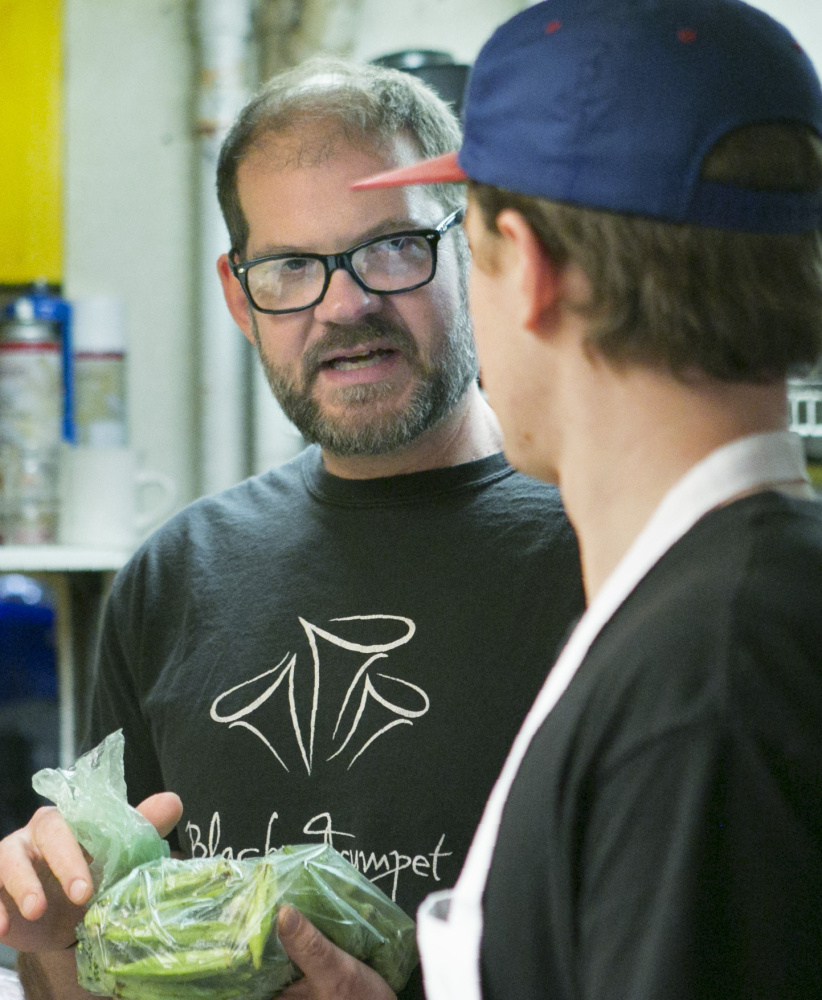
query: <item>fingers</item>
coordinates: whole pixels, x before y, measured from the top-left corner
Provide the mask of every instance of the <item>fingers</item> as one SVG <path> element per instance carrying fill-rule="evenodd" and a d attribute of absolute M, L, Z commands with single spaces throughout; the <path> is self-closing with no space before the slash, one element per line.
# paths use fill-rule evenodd
<path fill-rule="evenodd" d="M 183 806 L 181 800 L 175 793 L 167 792 L 162 792 L 150 796 L 137 806 L 138 811 L 154 825 L 161 837 L 167 836 L 175 827 L 182 816 Z"/>
<path fill-rule="evenodd" d="M 334 961 L 332 950 L 338 951 L 304 916 L 291 906 L 285 905 L 280 908 L 277 920 L 279 937 L 289 957 L 307 976 L 311 974 L 322 974 Z"/>
<path fill-rule="evenodd" d="M 0 883 L 14 902 L 21 915 L 28 920 L 36 920 L 42 916 L 48 904 L 46 889 L 43 884 L 45 870 L 53 874 L 67 897 L 75 904 L 86 903 L 92 892 L 92 881 L 84 853 L 71 831 L 56 808 L 45 807 L 38 810 L 26 826 L 0 841 Z"/>
<path fill-rule="evenodd" d="M 341 950 L 319 932 L 300 912 L 287 904 L 279 909 L 277 927 L 280 940 L 290 959 L 303 973 L 305 978 L 292 985 L 282 995 L 289 1000 L 396 1000 L 395 994 L 375 971 Z"/>
<path fill-rule="evenodd" d="M 26 826 L 0 841 L 0 886 L 6 890 L 6 903 L 11 899 L 22 916 L 29 921 L 41 918 L 48 905 L 48 895 L 43 884 L 43 873 L 37 871 L 44 866 L 57 880 L 70 901 L 80 905 L 87 902 L 94 890 L 85 854 L 57 809 L 53 807 L 45 807 L 38 810 Z M 182 813 L 182 802 L 174 793 L 160 793 L 147 798 L 138 808 L 164 837 L 174 828 Z M 8 906 L 0 899 L 0 936 L 7 931 L 9 918 Z"/>
<path fill-rule="evenodd" d="M 83 908 L 92 895 L 93 886 L 86 855 L 57 809 L 53 807 L 45 807 L 38 810 L 26 826 L 0 841 L 0 940 L 19 951 L 66 948 L 74 939 L 73 928 L 83 915 Z M 174 793 L 159 793 L 146 799 L 138 808 L 164 837 L 172 830 L 182 815 L 182 802 Z"/>
<path fill-rule="evenodd" d="M 0 841 L 0 939 L 18 950 L 30 950 L 66 947 L 74 938 L 73 927 L 82 916 L 82 904 L 86 903 L 92 894 L 92 881 L 84 853 L 57 810 L 51 806 L 37 811 L 26 826 Z"/>

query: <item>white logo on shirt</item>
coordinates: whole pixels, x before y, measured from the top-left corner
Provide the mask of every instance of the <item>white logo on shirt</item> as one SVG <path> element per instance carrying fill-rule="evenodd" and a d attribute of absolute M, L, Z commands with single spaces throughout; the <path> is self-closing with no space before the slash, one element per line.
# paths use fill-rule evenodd
<path fill-rule="evenodd" d="M 290 720 L 303 762 L 308 773 L 312 773 L 322 670 L 317 639 L 321 638 L 340 648 L 368 656 L 357 668 L 339 709 L 332 738 L 335 749 L 326 760 L 342 757 L 348 760 L 348 769 L 385 733 L 399 725 L 413 725 L 413 721 L 429 712 L 430 700 L 422 688 L 398 677 L 377 671 L 372 665 L 387 658 L 390 651 L 408 643 L 416 631 L 415 623 L 408 618 L 392 615 L 366 615 L 332 619 L 338 622 L 379 620 L 400 622 L 406 626 L 405 634 L 390 642 L 367 645 L 353 642 L 317 626 L 300 617 L 299 621 L 308 639 L 313 672 L 311 705 L 308 719 L 300 720 L 295 697 L 295 680 L 298 668 L 298 654 L 286 653 L 276 666 L 223 692 L 211 703 L 210 716 L 216 722 L 246 729 L 260 739 L 284 769 L 289 769 L 273 744 L 248 718 L 282 688 L 279 698 L 287 695 Z M 249 702 L 230 714 L 221 714 L 219 708 L 221 701 L 249 686 L 256 692 L 267 677 L 271 682 Z M 369 730 L 364 719 L 367 707 L 374 701 L 395 718 L 375 730 Z"/>

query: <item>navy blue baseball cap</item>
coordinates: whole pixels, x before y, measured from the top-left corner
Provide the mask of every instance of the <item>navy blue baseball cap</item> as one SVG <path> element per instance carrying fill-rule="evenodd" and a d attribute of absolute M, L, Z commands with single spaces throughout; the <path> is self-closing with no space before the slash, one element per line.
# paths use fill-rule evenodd
<path fill-rule="evenodd" d="M 739 127 L 763 122 L 795 122 L 807 125 L 822 137 L 822 87 L 810 60 L 786 28 L 761 11 L 739 0 L 546 0 L 523 11 L 498 28 L 479 53 L 469 79 L 464 112 L 464 140 L 460 151 L 358 181 L 355 189 L 472 180 L 530 196 L 587 207 L 681 223 L 752 232 L 792 233 L 822 229 L 822 195 L 818 192 L 761 191 L 701 180 L 702 160 L 720 138 Z"/>

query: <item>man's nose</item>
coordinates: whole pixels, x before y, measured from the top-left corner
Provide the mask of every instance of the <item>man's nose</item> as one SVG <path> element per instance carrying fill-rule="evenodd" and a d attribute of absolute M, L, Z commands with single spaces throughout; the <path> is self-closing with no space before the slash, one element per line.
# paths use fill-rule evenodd
<path fill-rule="evenodd" d="M 344 268 L 338 268 L 333 271 L 323 300 L 314 307 L 314 317 L 321 322 L 344 323 L 354 321 L 363 316 L 377 311 L 382 307 L 381 297 L 362 288 Z"/>

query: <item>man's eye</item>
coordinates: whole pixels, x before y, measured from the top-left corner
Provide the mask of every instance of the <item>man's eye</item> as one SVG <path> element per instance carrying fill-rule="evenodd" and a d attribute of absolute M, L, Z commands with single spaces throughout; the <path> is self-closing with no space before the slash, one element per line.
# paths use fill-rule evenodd
<path fill-rule="evenodd" d="M 376 259 L 400 259 L 404 261 L 415 261 L 429 257 L 429 247 L 427 242 L 424 238 L 417 236 L 399 235 L 395 237 L 391 237 L 374 244 L 369 248 L 370 256 Z"/>
<path fill-rule="evenodd" d="M 317 263 L 305 258 L 298 258 L 294 257 L 279 261 L 279 270 L 290 275 L 296 275 L 307 270 L 311 263 Z"/>
<path fill-rule="evenodd" d="M 256 282 L 265 283 L 292 283 L 313 280 L 321 266 L 318 261 L 310 258 L 292 257 L 288 258 L 281 258 L 261 263 L 256 267 L 254 277 Z"/>
<path fill-rule="evenodd" d="M 391 252 L 396 252 L 400 253 L 407 249 L 410 241 L 408 237 L 398 236 L 398 237 L 383 241 L 383 242 L 377 246 Z"/>

